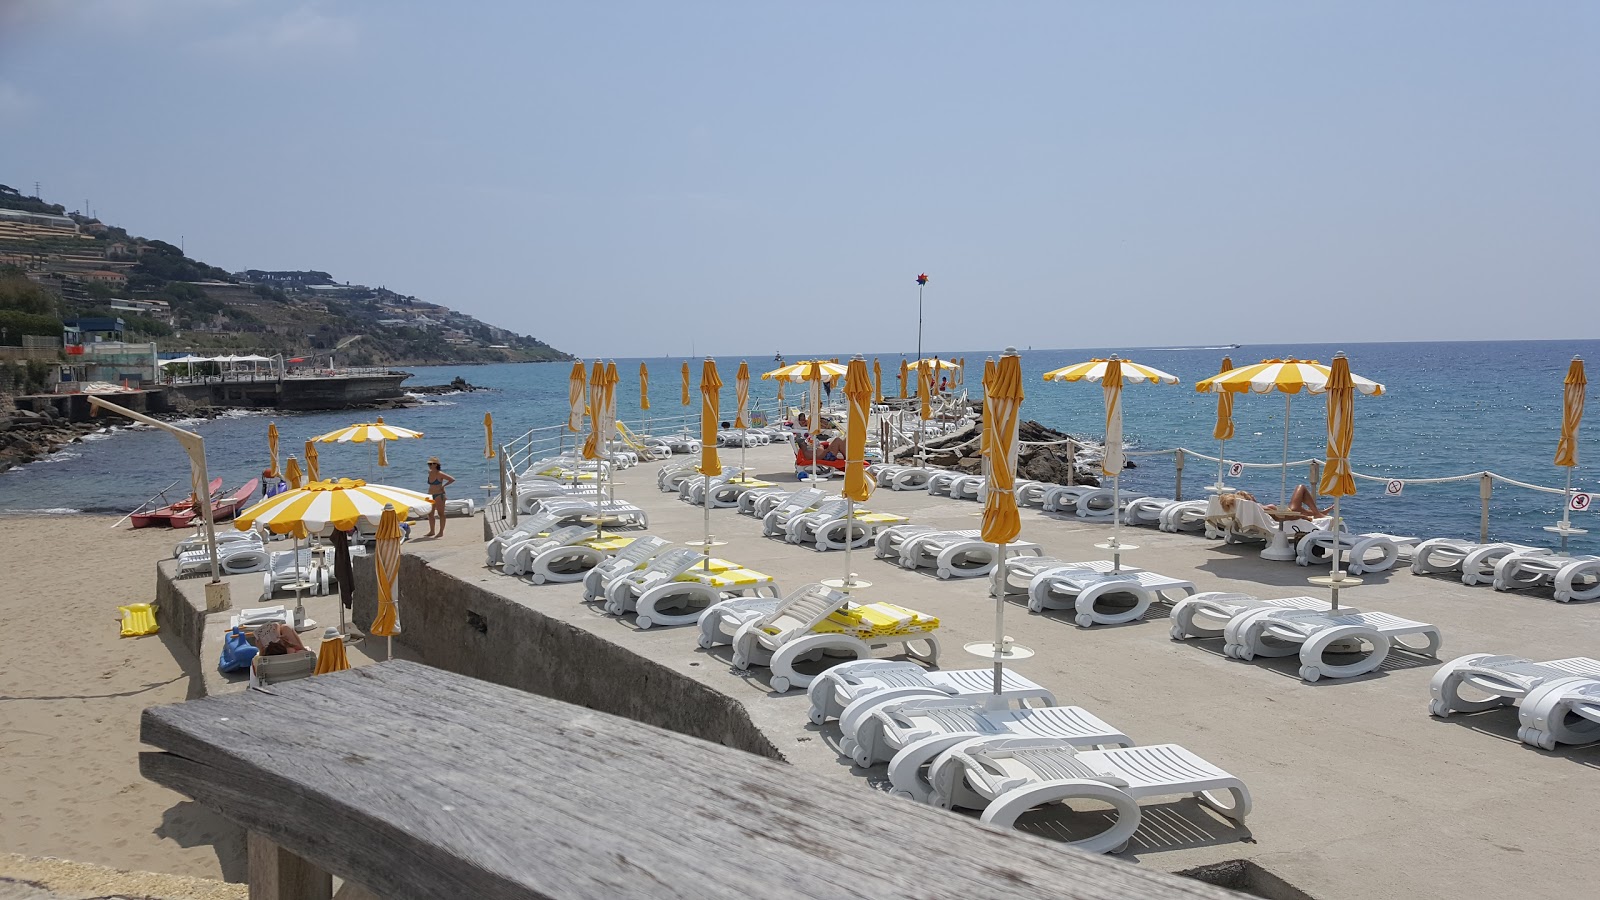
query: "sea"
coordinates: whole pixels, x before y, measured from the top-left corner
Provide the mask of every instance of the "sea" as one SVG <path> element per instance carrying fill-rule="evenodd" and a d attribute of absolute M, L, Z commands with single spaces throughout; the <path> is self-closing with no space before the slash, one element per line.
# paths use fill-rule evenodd
<path fill-rule="evenodd" d="M 1520 482 L 1561 489 L 1567 472 L 1552 464 L 1562 418 L 1563 378 L 1574 355 L 1600 361 L 1600 340 L 1446 342 L 1021 350 L 1026 395 L 1021 417 L 1095 441 L 1105 433 L 1102 392 L 1096 384 L 1042 382 L 1044 371 L 1112 353 L 1178 375 L 1177 385 L 1129 385 L 1124 392 L 1124 439 L 1136 467 L 1122 474 L 1123 488 L 1170 497 L 1176 484 L 1172 454 L 1138 455 L 1179 447 L 1216 457 L 1216 395 L 1196 393 L 1193 383 L 1216 373 L 1225 354 L 1236 366 L 1280 357 L 1330 361 L 1335 351 L 1345 351 L 1354 373 L 1386 385 L 1382 396 L 1356 396 L 1353 469 L 1386 481 L 1358 481 L 1358 494 L 1341 504 L 1352 530 L 1476 539 L 1481 508 L 1479 478 L 1434 484 L 1415 482 L 1490 471 Z M 458 376 L 485 390 L 419 397 L 419 406 L 384 413 L 387 422 L 424 432 L 422 439 L 390 442 L 387 468 L 379 467 L 373 445 L 318 445 L 322 473 L 425 490 L 425 461 L 435 455 L 457 480 L 452 495 L 483 498 L 499 471 L 484 455 L 483 414 L 492 411 L 498 441 L 566 420 L 568 364 L 503 364 L 412 368 L 408 385 L 443 385 Z M 170 485 L 169 497 L 185 496 L 186 458 L 172 437 L 157 429 L 119 424 L 108 416 L 105 428 L 34 463 L 0 474 L 0 513 L 125 514 Z M 267 425 L 275 421 L 282 436 L 280 455 L 302 454 L 305 439 L 374 416 L 372 412 L 273 413 L 233 411 L 220 417 L 183 423 L 206 438 L 209 470 L 232 487 L 258 475 L 267 463 Z M 1226 445 L 1225 459 L 1252 464 L 1281 463 L 1286 420 L 1291 461 L 1322 457 L 1325 452 L 1325 399 L 1319 395 L 1273 395 L 1238 395 L 1234 406 L 1235 438 Z M 618 411 L 626 423 L 660 425 L 698 409 L 681 405 L 680 358 L 619 359 Z M 1563 495 L 1496 483 L 1490 507 L 1490 538 L 1549 545 L 1556 539 L 1542 529 L 1561 521 Z M 1583 428 L 1573 490 L 1600 492 L 1600 420 Z M 1251 467 L 1226 481 L 1273 502 L 1280 493 L 1281 469 Z M 981 394 L 981 362 L 1001 350 L 930 348 L 924 355 L 966 359 L 972 371 L 964 388 L 975 398 Z M 1200 497 L 1217 476 L 1217 464 L 1188 456 L 1183 477 L 1184 497 Z M 724 383 L 724 410 L 731 406 L 733 374 L 742 360 L 757 374 L 775 366 L 772 355 L 717 358 Z M 1600 552 L 1600 513 L 1572 512 L 1572 525 L 1592 530 L 1569 544 L 1575 552 Z M 881 353 L 885 394 L 895 394 L 901 352 Z M 649 366 L 651 412 L 639 412 L 639 363 Z M 772 409 L 776 383 L 754 380 L 752 399 Z M 1289 489 L 1308 477 L 1304 465 L 1289 472 Z M 825 347 L 816 355 L 848 357 Z M 698 380 L 699 358 L 690 367 Z"/>

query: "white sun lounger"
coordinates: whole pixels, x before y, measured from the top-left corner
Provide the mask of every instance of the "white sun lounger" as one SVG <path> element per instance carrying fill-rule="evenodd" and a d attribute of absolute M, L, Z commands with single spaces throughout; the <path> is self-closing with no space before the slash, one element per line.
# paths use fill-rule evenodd
<path fill-rule="evenodd" d="M 712 487 L 711 504 L 713 508 L 737 508 L 741 506 L 744 495 L 752 491 L 776 488 L 776 484 L 742 475 L 738 475 Z"/>
<path fill-rule="evenodd" d="M 983 475 L 977 474 L 963 474 L 952 483 L 949 495 L 954 499 L 981 502 L 986 495 L 987 478 Z"/>
<path fill-rule="evenodd" d="M 675 453 L 700 453 L 703 445 L 699 439 L 689 435 L 685 434 L 663 438 L 667 445 Z"/>
<path fill-rule="evenodd" d="M 1519 707 L 1519 740 L 1552 751 L 1559 744 L 1584 744 L 1600 740 L 1600 680 L 1584 676 L 1551 680 L 1532 690 Z"/>
<path fill-rule="evenodd" d="M 900 549 L 904 542 L 915 536 L 934 532 L 938 530 L 934 526 L 903 524 L 880 529 L 874 540 L 874 558 L 898 561 L 900 556 Z"/>
<path fill-rule="evenodd" d="M 537 537 L 512 544 L 507 548 L 503 571 L 507 575 L 527 575 L 534 584 L 553 583 L 569 583 L 582 580 L 587 573 L 607 559 L 608 552 L 588 544 L 596 538 L 593 526 L 577 525 L 555 530 L 546 537 Z"/>
<path fill-rule="evenodd" d="M 1081 494 L 1073 501 L 1073 508 L 1078 518 L 1095 519 L 1109 519 L 1113 517 L 1114 510 L 1113 491 L 1112 487 L 1101 487 Z M 1116 503 L 1125 505 L 1130 502 L 1148 497 L 1148 495 L 1130 490 L 1122 490 L 1116 496 Z"/>
<path fill-rule="evenodd" d="M 982 698 L 953 698 L 933 692 L 927 697 L 903 699 L 877 705 L 855 726 L 850 757 L 856 765 L 866 768 L 880 762 L 890 762 L 888 773 L 896 793 L 923 803 L 931 799 L 932 788 L 922 777 L 922 769 L 948 748 L 969 739 L 985 736 L 1037 737 L 1061 739 L 1080 749 L 1132 746 L 1134 742 L 1124 733 L 1078 706 L 992 709 Z"/>
<path fill-rule="evenodd" d="M 1071 561 L 1052 557 L 1024 555 L 1009 557 L 1006 562 L 1005 576 L 1002 581 L 1003 589 L 1008 596 L 1014 593 L 1027 594 L 1034 577 L 1047 570 L 1075 568 L 1090 572 L 1111 572 L 1115 564 L 1111 560 Z M 1139 571 L 1139 567 L 1124 564 L 1120 570 L 1130 572 Z M 993 596 L 992 586 L 989 594 Z"/>
<path fill-rule="evenodd" d="M 1411 567 L 1413 574 L 1461 574 L 1464 562 L 1470 554 L 1483 549 L 1503 549 L 1507 551 L 1533 549 L 1527 546 L 1502 542 L 1483 543 L 1449 538 L 1431 538 L 1419 543 L 1413 553 Z"/>
<path fill-rule="evenodd" d="M 1212 528 L 1208 521 L 1208 502 L 1204 500 L 1189 500 L 1176 502 L 1162 509 L 1159 525 L 1160 530 L 1171 533 L 1204 531 L 1207 537 L 1214 538 L 1223 536 L 1221 532 Z"/>
<path fill-rule="evenodd" d="M 821 725 L 831 718 L 840 719 L 842 733 L 853 733 L 857 722 L 880 702 L 923 695 L 930 690 L 952 697 L 976 697 L 993 696 L 993 672 L 990 668 L 959 670 L 929 670 L 915 662 L 894 660 L 860 660 L 831 667 L 813 680 L 808 690 L 811 723 Z M 1000 699 L 1007 704 L 1023 705 L 1032 702 L 1054 706 L 1057 700 L 1052 692 L 1008 667 L 1002 670 Z"/>
<path fill-rule="evenodd" d="M 1365 612 L 1290 610 L 1266 608 L 1246 612 L 1233 618 L 1225 629 L 1224 655 L 1247 661 L 1257 656 L 1285 656 L 1298 653 L 1301 663 L 1299 674 L 1304 681 L 1314 682 L 1323 677 L 1336 678 L 1355 677 L 1376 670 L 1394 647 L 1435 659 L 1442 644 L 1442 636 L 1437 626 L 1410 620 L 1382 612 Z M 1331 645 L 1364 641 L 1372 648 L 1351 663 L 1329 663 L 1326 654 Z M 1420 637 L 1424 643 L 1418 645 L 1404 643 L 1406 637 Z"/>
<path fill-rule="evenodd" d="M 603 589 L 606 613 L 619 616 L 632 609 L 633 600 L 651 587 L 668 582 L 691 568 L 708 560 L 706 555 L 693 549 L 682 547 L 661 550 L 640 568 L 616 574 L 606 581 Z"/>
<path fill-rule="evenodd" d="M 843 609 L 848 602 L 848 596 L 818 584 L 809 584 L 786 596 L 774 610 L 741 625 L 733 640 L 733 667 L 744 670 L 753 665 L 766 665 L 773 671 L 769 683 L 773 692 L 782 693 L 793 687 L 809 687 L 814 677 L 797 672 L 793 665 L 803 660 L 849 654 L 860 660 L 869 657 L 873 648 L 895 644 L 901 645 L 906 655 L 930 665 L 936 665 L 940 647 L 937 635 L 930 631 L 863 637 L 837 632 L 818 632 L 813 630 L 834 612 Z M 926 643 L 926 650 L 917 647 L 916 643 Z"/>
<path fill-rule="evenodd" d="M 1285 598 L 1261 599 L 1245 594 L 1221 592 L 1201 592 L 1181 600 L 1173 606 L 1170 616 L 1172 623 L 1170 634 L 1173 641 L 1181 641 L 1191 638 L 1215 638 L 1223 636 L 1228 623 L 1236 616 L 1249 611 L 1262 608 L 1328 610 L 1331 605 L 1329 599 L 1304 596 Z"/>
<path fill-rule="evenodd" d="M 1493 583 L 1495 568 L 1508 556 L 1543 556 L 1552 555 L 1552 551 L 1544 548 L 1505 543 L 1492 543 L 1478 546 L 1467 552 L 1460 562 L 1459 569 L 1463 584 Z"/>
<path fill-rule="evenodd" d="M 1169 506 L 1178 502 L 1174 498 L 1146 496 L 1131 498 L 1123 506 L 1123 523 L 1136 526 L 1160 527 L 1162 512 Z"/>
<path fill-rule="evenodd" d="M 1073 800 L 1097 801 L 1113 805 L 1117 814 L 1114 824 L 1104 832 L 1069 845 L 1086 852 L 1108 852 L 1124 846 L 1140 825 L 1141 811 L 1137 801 L 1145 797 L 1189 795 L 1230 819 L 1243 822 L 1251 807 L 1250 795 L 1242 781 L 1176 743 L 1106 750 L 1078 750 L 1066 739 L 985 736 L 961 742 L 939 754 L 930 768 L 933 804 L 945 808 L 959 807 L 983 809 L 981 820 L 987 824 L 1010 828 L 1025 811 L 1048 803 Z"/>
<path fill-rule="evenodd" d="M 792 499 L 798 502 L 809 499 L 808 509 L 827 499 L 829 495 L 821 489 L 815 488 L 803 488 L 771 494 L 760 498 L 756 501 L 753 512 L 754 517 L 764 521 L 767 515 Z"/>
<path fill-rule="evenodd" d="M 546 513 L 534 515 L 521 521 L 517 525 L 498 534 L 486 543 L 486 565 L 491 567 L 503 564 L 506 549 L 509 545 L 547 533 L 556 527 L 558 520 L 555 515 Z"/>
<path fill-rule="evenodd" d="M 267 568 L 263 575 L 263 589 L 259 599 L 267 602 L 277 590 L 291 588 L 296 582 L 297 575 L 296 558 L 298 554 L 298 576 L 305 585 L 305 590 L 314 595 L 326 594 L 329 583 L 329 574 L 326 569 L 314 564 L 312 550 L 305 546 L 297 551 L 293 550 L 271 552 Z"/>
<path fill-rule="evenodd" d="M 826 494 L 819 489 L 806 489 L 792 494 L 770 509 L 763 517 L 763 536 L 772 537 L 786 535 L 789 522 L 794 518 L 804 514 L 825 502 Z"/>
<path fill-rule="evenodd" d="M 579 520 L 598 520 L 617 527 L 649 528 L 648 513 L 636 505 L 620 500 L 611 501 L 564 499 L 543 502 L 537 512 L 555 515 L 559 524 Z"/>
<path fill-rule="evenodd" d="M 216 531 L 216 535 L 219 552 L 229 545 L 245 543 L 263 544 L 263 538 L 256 530 L 240 531 L 232 529 L 225 530 L 219 527 Z M 209 544 L 203 532 L 179 540 L 173 551 L 173 558 L 181 558 L 185 553 L 209 550 Z"/>
<path fill-rule="evenodd" d="M 982 541 L 980 530 L 962 530 L 958 531 L 932 531 L 905 536 L 899 543 L 899 566 L 909 569 L 931 568 L 939 579 L 981 577 L 992 573 L 997 561 L 995 545 Z M 1005 545 L 1006 556 L 1042 555 L 1042 548 L 1036 543 L 1017 540 Z"/>
<path fill-rule="evenodd" d="M 249 539 L 243 540 L 219 541 L 217 554 L 219 569 L 223 574 L 239 574 L 262 571 L 268 567 L 267 551 L 259 536 L 249 531 Z M 181 553 L 176 557 L 178 577 L 203 574 L 209 574 L 211 557 L 209 548 L 203 544 L 198 548 Z"/>
<path fill-rule="evenodd" d="M 1553 598 L 1558 602 L 1585 601 L 1600 598 L 1600 556 L 1561 556 L 1550 554 L 1514 553 L 1504 557 L 1495 565 L 1493 584 L 1494 590 L 1503 591 L 1551 585 L 1554 592 Z"/>
<path fill-rule="evenodd" d="M 1172 604 L 1197 592 L 1193 582 L 1143 570 L 1093 571 L 1080 566 L 1070 565 L 1044 571 L 1034 576 L 1029 585 L 1029 608 L 1034 612 L 1071 607 L 1075 611 L 1074 623 L 1081 627 L 1122 624 L 1142 619 L 1153 602 Z M 1132 598 L 1125 602 L 1114 602 L 1111 598 Z M 1169 596 L 1170 592 L 1182 592 L 1180 597 Z"/>
<path fill-rule="evenodd" d="M 248 632 L 252 632 L 267 624 L 280 624 L 293 627 L 294 607 L 282 605 L 242 609 L 230 617 L 229 628 L 240 628 Z"/>
<path fill-rule="evenodd" d="M 936 470 L 927 478 L 926 489 L 931 496 L 944 496 L 953 498 L 952 488 L 956 481 L 965 476 L 962 472 L 951 470 Z"/>
<path fill-rule="evenodd" d="M 1040 501 L 1040 508 L 1046 512 L 1075 513 L 1078 499 L 1085 495 L 1099 490 L 1098 486 L 1082 485 L 1052 485 L 1044 491 Z"/>
<path fill-rule="evenodd" d="M 782 485 L 773 485 L 765 487 L 753 487 L 741 492 L 736 503 L 738 514 L 758 517 L 756 513 L 756 508 L 759 502 L 770 497 L 786 496 L 793 493 L 793 489 Z"/>
<path fill-rule="evenodd" d="M 776 600 L 780 594 L 775 579 L 768 575 L 741 567 L 723 564 L 707 567 L 703 558 L 671 578 L 641 579 L 626 575 L 612 582 L 607 591 L 607 611 L 614 615 L 635 614 L 635 622 L 641 630 L 657 626 L 674 626 L 692 624 L 698 621 L 706 610 L 732 597 L 757 598 Z"/>
<path fill-rule="evenodd" d="M 666 463 L 657 471 L 658 487 L 664 493 L 677 493 L 685 481 L 692 478 L 701 477 L 698 471 L 698 461 L 689 460 Z"/>
<path fill-rule="evenodd" d="M 669 541 L 653 535 L 640 535 L 625 548 L 585 573 L 583 580 L 585 587 L 585 602 L 604 596 L 606 587 L 616 578 L 641 569 L 662 550 L 670 545 Z"/>
<path fill-rule="evenodd" d="M 894 491 L 925 490 L 936 471 L 917 466 L 885 465 L 877 469 L 876 474 L 878 487 L 886 487 Z"/>
<path fill-rule="evenodd" d="M 1353 575 L 1388 570 L 1398 562 L 1409 562 L 1419 542 L 1419 538 L 1381 533 L 1354 534 L 1340 533 L 1337 538 L 1340 553 L 1348 560 L 1348 572 Z M 1335 541 L 1335 533 L 1327 529 L 1318 529 L 1301 537 L 1296 548 L 1296 562 L 1302 566 L 1320 565 L 1325 567 L 1331 564 L 1330 557 Z"/>
<path fill-rule="evenodd" d="M 679 482 L 679 498 L 697 506 L 702 504 L 705 494 L 707 477 L 697 471 L 693 476 Z M 710 478 L 710 483 L 713 490 L 734 478 L 742 475 L 742 468 L 735 466 L 723 466 L 718 474 Z"/>
<path fill-rule="evenodd" d="M 1445 717 L 1457 712 L 1476 712 L 1506 706 L 1519 705 L 1532 692 L 1550 681 L 1575 677 L 1600 678 L 1600 659 L 1577 657 L 1538 662 L 1519 657 L 1478 653 L 1459 657 L 1444 664 L 1435 672 L 1430 684 L 1430 716 Z M 1487 699 L 1475 700 L 1462 697 L 1460 691 L 1464 685 L 1487 695 Z"/>

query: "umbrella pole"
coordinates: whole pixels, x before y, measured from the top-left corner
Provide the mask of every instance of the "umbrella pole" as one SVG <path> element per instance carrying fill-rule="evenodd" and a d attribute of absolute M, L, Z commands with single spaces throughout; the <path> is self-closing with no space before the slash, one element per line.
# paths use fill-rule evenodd
<path fill-rule="evenodd" d="M 1344 573 L 1338 568 L 1342 551 L 1340 541 L 1340 497 L 1335 495 L 1332 516 L 1332 545 L 1330 571 L 1331 591 L 1331 608 L 1336 614 L 1339 607 L 1338 602 L 1339 582 L 1343 581 Z"/>
<path fill-rule="evenodd" d="M 1120 471 L 1113 474 L 1113 521 L 1114 527 L 1111 542 L 1113 550 L 1114 571 L 1120 571 L 1121 546 L 1120 541 Z"/>
<path fill-rule="evenodd" d="M 1221 493 L 1225 486 L 1225 479 L 1224 481 L 1226 467 L 1225 452 L 1226 441 L 1219 441 L 1218 475 L 1216 485 L 1218 493 Z"/>
<path fill-rule="evenodd" d="M 997 699 L 1002 693 L 1003 663 L 1005 651 L 1004 615 L 1006 572 L 1006 543 L 996 543 L 996 580 L 994 592 L 995 600 L 995 630 L 993 644 L 993 693 Z"/>
<path fill-rule="evenodd" d="M 702 503 L 703 507 L 704 541 L 705 559 L 703 565 L 704 572 L 709 573 L 710 554 L 712 543 L 712 539 L 710 519 L 711 503 L 710 487 L 711 475 L 702 473 L 704 482 Z"/>
<path fill-rule="evenodd" d="M 1290 427 L 1290 420 L 1292 395 L 1285 393 L 1285 417 L 1283 451 L 1283 461 L 1281 473 L 1280 503 L 1278 507 L 1280 511 L 1287 511 L 1287 476 L 1289 455 Z"/>
<path fill-rule="evenodd" d="M 300 539 L 297 531 L 294 536 L 295 582 L 296 611 L 295 616 L 295 624 L 297 628 L 304 624 L 304 612 L 301 591 L 301 585 L 303 578 L 300 562 L 299 545 Z"/>
<path fill-rule="evenodd" d="M 853 543 L 855 520 L 855 511 L 853 499 L 847 498 L 847 507 L 844 554 L 845 562 L 845 573 L 842 588 L 847 595 L 854 585 L 853 573 L 851 567 L 851 547 Z"/>
<path fill-rule="evenodd" d="M 1568 544 L 1570 525 L 1571 488 L 1573 467 L 1566 466 L 1566 482 L 1563 494 L 1563 503 L 1562 518 L 1560 526 L 1560 556 L 1568 556 Z"/>

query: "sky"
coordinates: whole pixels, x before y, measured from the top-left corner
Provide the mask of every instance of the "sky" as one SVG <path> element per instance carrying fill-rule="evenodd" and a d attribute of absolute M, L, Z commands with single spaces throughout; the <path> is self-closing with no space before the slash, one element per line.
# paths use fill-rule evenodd
<path fill-rule="evenodd" d="M 1600 256 L 1600 4 L 1471 2 L 807 3 L 288 2 L 265 0 L 0 0 L 0 181 L 144 235 L 184 243 L 190 255 L 226 269 L 322 269 L 341 281 L 388 286 L 588 356 L 909 351 L 917 344 L 917 274 L 927 272 L 923 348 L 1138 346 L 1280 342 L 1595 337 Z"/>

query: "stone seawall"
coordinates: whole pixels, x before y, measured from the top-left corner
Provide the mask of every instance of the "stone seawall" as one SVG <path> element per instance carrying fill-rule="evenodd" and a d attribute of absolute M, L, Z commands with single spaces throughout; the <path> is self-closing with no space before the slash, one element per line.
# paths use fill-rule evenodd
<path fill-rule="evenodd" d="M 436 667 L 654 725 L 781 761 L 784 755 L 751 720 L 741 702 L 613 642 L 445 573 L 417 556 L 403 554 L 400 578 L 406 592 L 401 601 L 402 634 L 394 639 Z M 377 615 L 375 570 L 371 558 L 354 559 L 356 589 L 353 621 L 369 624 Z"/>

